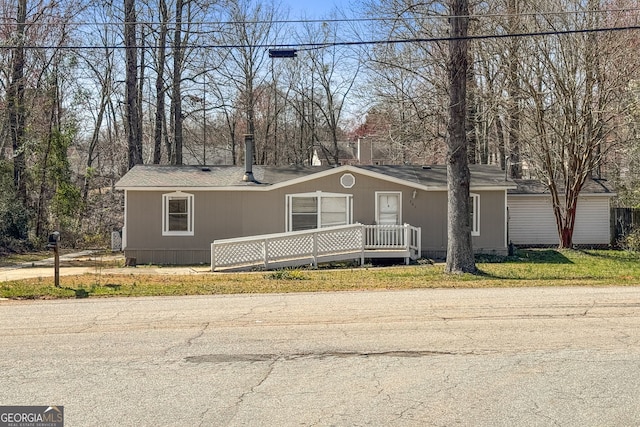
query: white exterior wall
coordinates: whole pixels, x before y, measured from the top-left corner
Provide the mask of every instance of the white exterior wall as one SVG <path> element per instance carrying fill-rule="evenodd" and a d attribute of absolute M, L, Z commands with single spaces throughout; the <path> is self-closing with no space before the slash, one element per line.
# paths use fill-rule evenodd
<path fill-rule="evenodd" d="M 557 245 L 559 241 L 555 219 L 552 208 L 550 196 L 540 195 L 517 195 L 509 194 L 508 198 L 509 220 L 509 240 L 517 245 Z M 594 245 L 610 243 L 610 198 L 606 196 L 587 196 L 579 198 L 576 216 L 576 222 L 573 239 L 574 244 Z"/>

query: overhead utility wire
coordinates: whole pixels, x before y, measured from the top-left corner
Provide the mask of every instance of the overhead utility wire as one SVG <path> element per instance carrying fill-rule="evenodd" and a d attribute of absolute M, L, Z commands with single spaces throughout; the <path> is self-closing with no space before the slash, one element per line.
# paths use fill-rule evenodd
<path fill-rule="evenodd" d="M 632 26 L 603 28 L 590 29 L 556 31 L 509 34 L 479 35 L 474 35 L 462 37 L 451 37 L 417 38 L 397 40 L 379 40 L 365 41 L 343 42 L 319 43 L 312 43 L 273 45 L 266 45 L 252 46 L 258 48 L 286 48 L 302 50 L 312 50 L 330 47 L 343 46 L 377 45 L 386 44 L 422 43 L 431 42 L 443 42 L 459 40 L 474 40 L 495 39 L 512 38 L 531 37 L 555 35 L 561 35 L 590 33 L 613 32 L 633 30 L 640 30 L 640 25 L 636 26 Z"/>
<path fill-rule="evenodd" d="M 424 15 L 413 17 L 401 16 L 396 16 L 372 18 L 340 18 L 320 19 L 266 20 L 244 21 L 183 21 L 183 24 L 194 25 L 209 25 L 213 26 L 236 25 L 269 24 L 289 24 L 322 23 L 365 22 L 382 22 L 402 20 L 434 19 L 467 18 L 472 19 L 510 17 L 516 16 L 520 17 L 557 16 L 585 14 L 617 13 L 632 12 L 640 12 L 640 8 L 627 8 L 623 9 L 609 9 L 574 11 L 527 12 L 520 12 L 516 14 L 503 13 L 487 14 L 457 15 Z M 117 22 L 72 22 L 66 23 L 66 25 L 77 26 L 120 26 L 126 23 L 122 21 Z M 136 21 L 135 25 L 150 25 L 173 24 L 173 22 Z M 5 18 L 0 18 L 0 25 L 15 25 L 15 19 Z M 50 23 L 42 22 L 27 23 L 27 25 L 51 25 Z"/>
<path fill-rule="evenodd" d="M 212 49 L 273 48 L 286 48 L 304 50 L 310 50 L 330 47 L 347 46 L 381 45 L 386 44 L 422 43 L 427 42 L 444 42 L 458 40 L 479 40 L 546 36 L 576 34 L 612 32 L 640 30 L 640 25 L 631 26 L 599 28 L 591 29 L 560 30 L 541 32 L 534 32 L 511 34 L 472 35 L 463 37 L 446 37 L 416 38 L 393 40 L 345 41 L 341 42 L 308 43 L 276 44 L 234 45 L 222 45 L 218 44 L 208 45 L 204 44 L 198 45 L 187 45 L 182 47 L 189 49 Z M 122 45 L 76 46 L 58 46 L 52 45 L 48 46 L 26 45 L 0 45 L 0 50 L 12 49 L 19 47 L 26 49 L 52 49 L 75 50 L 100 49 L 121 49 L 134 48 Z M 135 49 L 145 49 L 152 48 L 151 46 L 136 46 Z"/>

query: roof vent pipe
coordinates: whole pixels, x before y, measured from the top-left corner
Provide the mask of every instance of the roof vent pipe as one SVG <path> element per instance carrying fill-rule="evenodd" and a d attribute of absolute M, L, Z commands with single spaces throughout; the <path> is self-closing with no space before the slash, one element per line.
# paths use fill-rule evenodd
<path fill-rule="evenodd" d="M 243 177 L 243 182 L 255 182 L 252 170 L 253 156 L 253 145 L 254 141 L 253 138 L 253 134 L 247 134 L 244 136 L 245 140 L 245 173 Z"/>

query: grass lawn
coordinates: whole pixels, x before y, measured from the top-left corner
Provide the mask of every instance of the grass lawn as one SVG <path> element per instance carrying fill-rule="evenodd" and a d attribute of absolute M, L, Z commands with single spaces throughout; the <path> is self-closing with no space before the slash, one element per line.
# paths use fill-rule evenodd
<path fill-rule="evenodd" d="M 49 251 L 43 251 L 39 252 L 36 252 L 24 254 L 12 254 L 4 256 L 0 256 L 0 267 L 6 267 L 14 265 L 23 263 L 39 261 L 43 259 L 48 258 L 53 256 L 53 252 Z"/>
<path fill-rule="evenodd" d="M 78 276 L 64 276 L 60 278 L 60 288 L 54 288 L 52 279 L 33 279 L 0 283 L 0 297 L 16 299 L 38 299 L 125 296 L 153 296 L 217 294 L 378 290 L 390 290 L 432 288 L 466 288 L 544 286 L 631 286 L 640 285 L 640 253 L 621 251 L 591 250 L 519 250 L 514 257 L 478 257 L 476 262 L 481 274 L 473 275 L 448 275 L 443 273 L 443 265 L 427 263 L 409 266 L 343 268 L 310 270 L 302 269 L 244 273 L 209 273 L 186 275 L 144 274 L 144 267 L 136 268 L 135 273 L 125 269 L 107 270 L 101 267 L 96 268 L 95 272 Z"/>

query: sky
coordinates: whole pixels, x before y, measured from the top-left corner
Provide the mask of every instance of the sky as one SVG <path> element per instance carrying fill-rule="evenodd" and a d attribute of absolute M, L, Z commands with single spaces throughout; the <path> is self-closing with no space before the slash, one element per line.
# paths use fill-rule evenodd
<path fill-rule="evenodd" d="M 304 17 L 308 19 L 319 19 L 325 17 L 334 7 L 334 6 L 339 0 L 331 1 L 333 0 L 283 0 L 283 5 L 288 6 L 290 9 L 289 19 L 294 20 Z"/>

